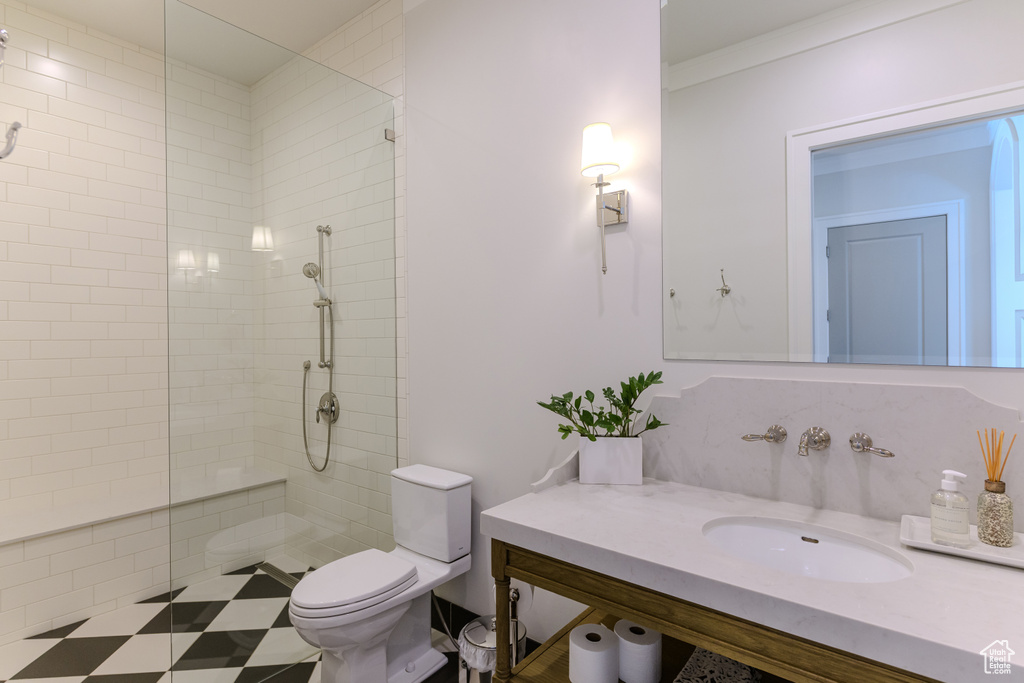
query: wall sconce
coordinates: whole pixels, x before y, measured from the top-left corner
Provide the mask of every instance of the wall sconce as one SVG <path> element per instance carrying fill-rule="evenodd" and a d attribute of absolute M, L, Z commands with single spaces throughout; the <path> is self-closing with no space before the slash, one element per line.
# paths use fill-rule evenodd
<path fill-rule="evenodd" d="M 270 228 L 265 226 L 254 226 L 252 237 L 251 250 L 265 252 L 273 251 L 274 247 L 272 233 Z"/>
<path fill-rule="evenodd" d="M 195 269 L 196 265 L 194 253 L 189 249 L 181 249 L 177 255 L 177 269 L 186 271 Z"/>
<path fill-rule="evenodd" d="M 220 263 L 219 262 L 219 254 L 215 252 L 209 252 L 207 255 L 207 259 L 206 263 L 207 267 L 207 271 L 210 273 L 215 273 L 219 272 Z"/>
<path fill-rule="evenodd" d="M 597 178 L 593 185 L 598 188 L 597 205 L 597 218 L 601 236 L 602 273 L 607 273 L 605 241 L 605 228 L 609 225 L 620 225 L 628 222 L 628 197 L 625 189 L 605 194 L 603 188 L 609 185 L 604 179 L 604 175 L 610 175 L 618 171 L 620 167 L 617 158 L 615 144 L 610 125 L 606 123 L 594 123 L 585 127 L 583 133 L 581 172 L 583 176 Z"/>

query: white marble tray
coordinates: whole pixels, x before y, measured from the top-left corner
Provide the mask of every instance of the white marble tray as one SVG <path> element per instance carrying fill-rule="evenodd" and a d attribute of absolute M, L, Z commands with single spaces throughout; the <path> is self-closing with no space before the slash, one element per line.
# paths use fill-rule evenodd
<path fill-rule="evenodd" d="M 976 560 L 1020 568 L 1024 568 L 1024 535 L 1015 532 L 1013 545 L 1008 548 L 1000 548 L 981 543 L 978 539 L 976 525 L 970 525 L 971 544 L 966 548 L 958 548 L 937 544 L 931 541 L 930 519 L 925 517 L 903 515 L 901 521 L 900 540 L 904 545 L 931 551 L 964 557 Z"/>

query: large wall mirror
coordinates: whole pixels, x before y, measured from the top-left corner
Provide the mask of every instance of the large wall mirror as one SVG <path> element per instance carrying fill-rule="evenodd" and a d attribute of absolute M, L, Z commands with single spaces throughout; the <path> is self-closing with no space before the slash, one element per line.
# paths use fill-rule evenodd
<path fill-rule="evenodd" d="M 1021 236 L 1021 139 L 1024 122 L 1024 1 L 998 0 L 666 0 L 662 8 L 664 277 L 663 300 L 665 358 L 1021 367 L 1024 324 L 1024 245 Z"/>

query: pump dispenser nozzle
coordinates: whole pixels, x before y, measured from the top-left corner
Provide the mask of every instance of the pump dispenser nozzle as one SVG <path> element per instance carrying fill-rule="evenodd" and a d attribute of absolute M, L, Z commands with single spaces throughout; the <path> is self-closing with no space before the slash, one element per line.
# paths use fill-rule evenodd
<path fill-rule="evenodd" d="M 943 470 L 944 478 L 941 483 L 942 490 L 953 491 L 959 491 L 960 482 L 953 477 L 958 477 L 965 480 L 968 476 L 956 470 L 947 469 Z"/>

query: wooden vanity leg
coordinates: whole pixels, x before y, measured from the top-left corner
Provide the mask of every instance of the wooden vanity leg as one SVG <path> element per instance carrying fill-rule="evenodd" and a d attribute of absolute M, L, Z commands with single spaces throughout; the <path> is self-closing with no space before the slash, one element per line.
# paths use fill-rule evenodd
<path fill-rule="evenodd" d="M 492 569 L 492 574 L 496 584 L 496 603 L 495 607 L 496 623 L 496 665 L 493 679 L 493 683 L 507 683 L 511 677 L 510 650 L 510 618 L 509 607 L 510 579 L 505 573 L 507 554 L 505 544 L 500 541 L 492 539 L 491 555 Z"/>

